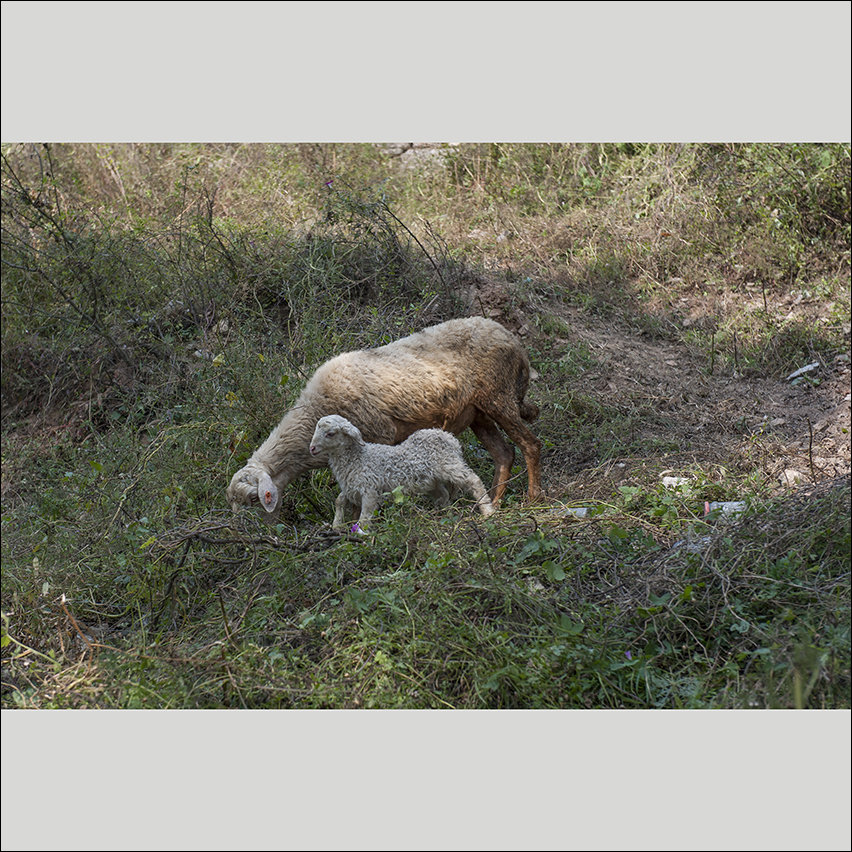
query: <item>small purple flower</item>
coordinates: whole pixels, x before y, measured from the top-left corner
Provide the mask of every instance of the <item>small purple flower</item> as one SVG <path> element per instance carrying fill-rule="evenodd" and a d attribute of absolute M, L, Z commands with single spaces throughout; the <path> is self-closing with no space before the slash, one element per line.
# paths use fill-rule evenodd
<path fill-rule="evenodd" d="M 632 660 L 632 654 L 629 650 L 625 652 L 625 655 L 628 660 Z"/>
<path fill-rule="evenodd" d="M 333 179 L 331 179 L 325 182 L 325 186 L 328 188 L 331 188 L 333 183 Z"/>
<path fill-rule="evenodd" d="M 355 522 L 350 528 L 350 532 L 354 534 L 360 532 L 360 527 L 358 522 Z"/>

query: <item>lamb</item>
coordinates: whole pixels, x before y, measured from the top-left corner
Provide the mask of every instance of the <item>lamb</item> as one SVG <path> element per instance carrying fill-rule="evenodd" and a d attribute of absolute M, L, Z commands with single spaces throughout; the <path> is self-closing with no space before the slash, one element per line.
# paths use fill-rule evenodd
<path fill-rule="evenodd" d="M 446 321 L 377 348 L 350 352 L 335 356 L 317 369 L 293 406 L 242 468 L 234 474 L 227 490 L 227 500 L 233 509 L 259 501 L 268 513 L 278 512 L 282 488 L 299 476 L 328 464 L 323 454 L 310 455 L 309 442 L 319 418 L 333 413 L 345 417 L 360 430 L 365 441 L 390 445 L 399 444 L 416 431 L 435 427 L 457 435 L 469 426 L 491 456 L 496 467 L 489 497 L 497 505 L 506 489 L 516 452 L 499 432 L 499 426 L 523 451 L 528 473 L 528 501 L 540 499 L 540 442 L 524 422 L 536 419 L 539 409 L 524 399 L 531 371 L 527 354 L 517 338 L 497 322 L 479 316 Z"/>
<path fill-rule="evenodd" d="M 398 445 L 385 445 L 365 442 L 359 429 L 340 415 L 329 415 L 319 419 L 308 450 L 313 457 L 323 453 L 342 491 L 336 499 L 332 527 L 341 527 L 347 518 L 359 512 L 357 526 L 361 532 L 381 502 L 382 493 L 401 488 L 405 494 L 428 494 L 440 505 L 448 503 L 450 492 L 458 488 L 468 490 L 477 502 L 477 507 L 484 516 L 492 514 L 495 510 L 481 480 L 465 463 L 459 442 L 452 434 L 439 429 L 418 430 Z"/>

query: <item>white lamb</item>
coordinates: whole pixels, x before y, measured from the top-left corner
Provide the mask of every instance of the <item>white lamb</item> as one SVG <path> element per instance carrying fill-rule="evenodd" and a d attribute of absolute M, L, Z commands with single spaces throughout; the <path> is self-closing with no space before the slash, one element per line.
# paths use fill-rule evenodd
<path fill-rule="evenodd" d="M 359 429 L 340 415 L 329 415 L 319 419 L 309 447 L 311 456 L 325 455 L 341 491 L 335 502 L 334 527 L 343 526 L 347 515 L 353 518 L 357 512 L 359 531 L 367 524 L 380 502 L 383 494 L 400 487 L 405 494 L 428 494 L 440 505 L 448 502 L 451 491 L 460 488 L 469 491 L 477 502 L 477 507 L 484 516 L 492 514 L 495 510 L 482 481 L 465 463 L 458 440 L 451 433 L 438 429 L 418 430 L 398 445 L 388 445 L 365 442 Z"/>

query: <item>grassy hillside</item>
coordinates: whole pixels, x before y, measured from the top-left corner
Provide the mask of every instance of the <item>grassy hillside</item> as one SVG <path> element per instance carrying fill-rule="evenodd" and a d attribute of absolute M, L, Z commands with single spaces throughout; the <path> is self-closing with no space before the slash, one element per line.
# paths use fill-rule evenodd
<path fill-rule="evenodd" d="M 3 145 L 2 157 L 2 703 L 3 707 L 831 708 L 850 707 L 850 151 L 848 145 L 616 145 Z M 499 513 L 483 522 L 462 499 L 447 510 L 409 499 L 388 500 L 366 538 L 329 531 L 336 485 L 325 470 L 288 487 L 278 524 L 227 509 L 223 493 L 231 476 L 269 432 L 317 366 L 338 352 L 383 344 L 427 325 L 470 313 L 490 315 L 518 334 L 532 357 L 546 500 L 527 506 L 522 462 Z M 469 432 L 461 436 L 468 462 L 490 483 L 491 460 Z M 736 517 L 704 512 L 711 501 L 747 504 Z"/>

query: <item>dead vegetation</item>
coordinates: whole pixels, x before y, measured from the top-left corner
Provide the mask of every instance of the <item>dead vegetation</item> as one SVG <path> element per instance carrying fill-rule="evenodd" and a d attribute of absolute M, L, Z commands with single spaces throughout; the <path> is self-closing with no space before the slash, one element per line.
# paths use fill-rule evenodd
<path fill-rule="evenodd" d="M 848 146 L 619 146 L 453 146 L 423 176 L 376 146 L 56 146 L 49 150 L 4 148 L 3 383 L 3 706 L 210 707 L 636 707 L 849 706 L 849 550 L 850 394 Z M 277 527 L 225 514 L 224 487 L 319 363 L 338 352 L 380 344 L 442 319 L 471 314 L 491 316 L 518 334 L 531 356 L 546 500 L 522 506 L 523 467 L 517 467 L 497 523 L 483 524 L 409 500 L 386 502 L 380 534 L 365 540 L 324 529 L 335 489 L 326 471 L 287 494 Z M 711 500 L 743 500 L 750 509 L 739 521 L 708 521 L 703 508 Z M 481 476 L 488 462 L 470 441 L 465 456 Z M 580 520 L 565 509 L 588 508 Z"/>

